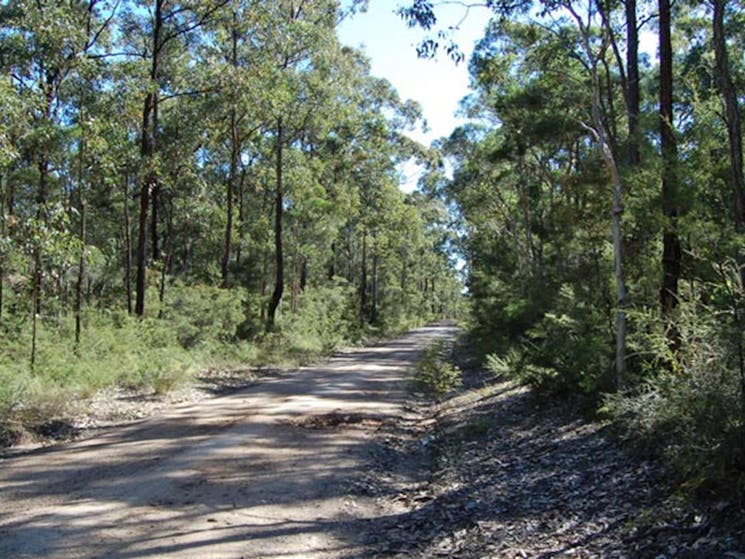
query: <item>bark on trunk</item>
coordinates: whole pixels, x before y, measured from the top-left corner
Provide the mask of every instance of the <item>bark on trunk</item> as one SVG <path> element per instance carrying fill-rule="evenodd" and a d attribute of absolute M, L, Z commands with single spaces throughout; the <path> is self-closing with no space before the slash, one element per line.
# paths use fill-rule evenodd
<path fill-rule="evenodd" d="M 235 253 L 235 261 L 236 269 L 240 267 L 242 259 L 242 237 L 245 220 L 245 189 L 246 169 L 242 168 L 240 176 L 240 180 L 238 186 L 238 224 L 237 224 L 239 235 Z"/>
<path fill-rule="evenodd" d="M 140 196 L 137 253 L 136 290 L 135 312 L 138 317 L 143 317 L 145 310 L 145 302 L 147 259 L 147 227 L 148 211 L 151 186 L 150 177 L 142 186 Z"/>
<path fill-rule="evenodd" d="M 641 162 L 639 125 L 640 99 L 638 53 L 639 44 L 636 9 L 637 11 L 636 0 L 625 0 L 626 32 L 627 50 L 626 54 L 627 76 L 627 106 L 629 141 L 629 163 L 633 166 Z"/>
<path fill-rule="evenodd" d="M 0 175 L 0 238 L 4 239 L 7 233 L 6 195 L 7 185 L 7 180 L 6 173 L 2 172 Z M 3 321 L 4 299 L 5 265 L 5 252 L 0 252 L 0 327 L 2 327 Z"/>
<path fill-rule="evenodd" d="M 162 268 L 159 285 L 159 303 L 158 318 L 160 319 L 164 317 L 166 288 L 167 282 L 167 277 L 170 272 L 170 268 L 172 260 L 171 242 L 173 226 L 172 211 L 167 211 L 167 222 L 166 233 L 163 245 L 164 254 L 162 261 Z"/>
<path fill-rule="evenodd" d="M 30 363 L 32 373 L 35 368 L 37 349 L 38 327 L 38 323 L 41 313 L 42 269 L 42 247 L 37 243 L 34 248 L 33 255 L 34 262 L 32 288 L 32 337 Z M 39 182 L 37 196 L 37 200 L 36 217 L 39 222 L 46 219 L 46 212 L 45 207 L 47 196 L 47 185 L 49 173 L 49 161 L 42 155 L 38 163 L 39 175 Z"/>
<path fill-rule="evenodd" d="M 75 311 L 75 351 L 79 352 L 82 330 L 82 313 L 85 267 L 86 242 L 87 238 L 87 222 L 86 199 L 83 174 L 85 151 L 85 146 L 84 139 L 81 140 L 78 180 L 78 187 L 80 214 L 80 237 L 81 247 L 78 264 L 78 274 L 76 286 Z"/>
<path fill-rule="evenodd" d="M 612 223 L 613 248 L 614 252 L 614 271 L 616 282 L 616 328 L 615 383 L 616 389 L 621 389 L 624 385 L 626 374 L 626 353 L 627 319 L 625 310 L 628 303 L 628 296 L 625 283 L 625 273 L 623 263 L 622 219 L 623 207 L 623 186 L 616 158 L 602 114 L 601 87 L 597 58 L 593 55 L 593 51 L 590 43 L 590 33 L 589 28 L 584 26 L 580 17 L 570 8 L 582 34 L 585 53 L 593 62 L 591 68 L 591 75 L 593 82 L 593 92 L 592 115 L 593 125 L 592 132 L 600 146 L 603 158 L 610 175 L 613 194 Z"/>
<path fill-rule="evenodd" d="M 268 307 L 267 316 L 266 330 L 271 331 L 275 328 L 276 312 L 282 298 L 284 286 L 284 267 L 282 230 L 283 208 L 283 152 L 284 134 L 282 121 L 280 118 L 277 122 L 276 139 L 276 172 L 275 211 L 274 233 L 275 255 L 275 283 Z"/>
<path fill-rule="evenodd" d="M 675 312 L 678 306 L 679 281 L 681 270 L 681 246 L 678 231 L 679 203 L 677 168 L 677 146 L 673 126 L 673 58 L 671 36 L 671 13 L 670 0 L 659 0 L 660 95 L 659 120 L 663 166 L 662 171 L 662 208 L 665 221 L 663 235 L 663 251 L 662 260 L 663 280 L 660 292 L 661 310 L 663 317 L 671 323 L 666 332 L 669 348 L 673 353 L 677 353 L 680 345 L 680 335 L 675 323 Z"/>
<path fill-rule="evenodd" d="M 163 22 L 163 15 L 162 11 L 164 0 L 156 0 L 152 44 L 152 53 L 150 77 L 150 86 L 153 90 L 146 94 L 144 102 L 140 151 L 142 163 L 147 170 L 141 186 L 139 211 L 137 257 L 136 296 L 135 313 L 142 318 L 145 312 L 146 278 L 147 268 L 147 231 L 148 213 L 152 196 L 157 190 L 157 177 L 152 169 L 147 168 L 153 163 L 156 147 L 158 107 L 159 70 L 162 41 L 161 37 Z M 157 251 L 157 232 L 152 237 L 153 249 Z M 153 226 L 157 225 L 157 209 L 154 205 L 154 211 Z M 153 257 L 157 258 L 157 253 L 153 252 Z"/>
<path fill-rule="evenodd" d="M 302 256 L 301 263 L 300 280 L 300 284 L 299 288 L 301 293 L 305 291 L 307 286 L 308 270 L 308 263 L 307 258 L 303 257 Z"/>
<path fill-rule="evenodd" d="M 361 270 L 360 275 L 359 298 L 359 312 L 360 322 L 364 323 L 366 315 L 367 303 L 367 235 L 366 231 L 363 231 L 362 240 Z"/>
<path fill-rule="evenodd" d="M 741 119 L 736 88 L 732 79 L 729 63 L 724 25 L 724 13 L 726 8 L 727 0 L 714 0 L 713 33 L 717 71 L 717 83 L 725 105 L 726 123 L 728 134 L 728 141 L 733 197 L 733 218 L 735 231 L 741 234 L 745 229 L 745 178 L 743 172 L 743 153 Z M 741 282 L 745 287 L 745 258 L 740 249 L 736 256 Z"/>
<path fill-rule="evenodd" d="M 370 315 L 370 320 L 373 324 L 377 322 L 378 316 L 378 298 L 379 294 L 378 289 L 378 267 L 377 246 L 375 246 L 373 251 L 372 262 L 372 301 Z M 375 236 L 373 236 L 374 240 Z"/>
<path fill-rule="evenodd" d="M 131 315 L 133 311 L 132 286 L 132 254 L 131 223 L 129 207 L 129 200 L 130 196 L 129 189 L 129 176 L 125 172 L 124 179 L 124 230 L 125 252 L 125 286 L 128 314 Z"/>
<path fill-rule="evenodd" d="M 152 187 L 150 192 L 151 212 L 150 237 L 151 235 L 151 259 L 158 262 L 161 258 L 160 240 L 158 226 L 160 219 L 160 186 L 158 181 L 156 178 L 152 183 Z"/>
<path fill-rule="evenodd" d="M 230 112 L 230 136 L 231 146 L 229 174 L 226 187 L 226 224 L 223 255 L 221 265 L 222 287 L 226 289 L 229 285 L 229 265 L 231 257 L 232 247 L 233 213 L 235 187 L 238 169 L 239 144 L 237 124 L 237 110 L 234 99 Z M 234 71 L 238 66 L 237 48 L 238 44 L 237 13 L 233 11 L 233 24 L 231 32 L 231 41 L 232 47 L 231 60 Z"/>

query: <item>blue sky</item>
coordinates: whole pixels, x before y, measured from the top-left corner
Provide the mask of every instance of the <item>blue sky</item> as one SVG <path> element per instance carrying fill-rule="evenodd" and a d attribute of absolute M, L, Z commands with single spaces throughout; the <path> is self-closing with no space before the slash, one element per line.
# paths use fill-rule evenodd
<path fill-rule="evenodd" d="M 406 0 L 370 0 L 368 12 L 358 14 L 342 23 L 339 29 L 339 36 L 342 43 L 355 47 L 362 47 L 371 60 L 371 74 L 388 79 L 398 91 L 402 99 L 413 99 L 421 104 L 424 116 L 430 128 L 429 132 L 415 131 L 408 134 L 413 138 L 427 145 L 433 140 L 448 135 L 461 121 L 454 116 L 459 102 L 468 92 L 468 74 L 466 61 L 456 65 L 443 54 L 435 60 L 420 60 L 416 54 L 416 46 L 426 34 L 420 30 L 407 28 L 405 23 L 395 12 L 396 7 Z M 454 38 L 468 58 L 474 44 L 481 36 L 488 19 L 489 12 L 485 9 L 473 9 L 466 15 L 463 6 L 445 5 L 438 8 L 438 25 L 447 26 L 455 25 L 463 20 L 459 28 L 454 34 Z"/>
<path fill-rule="evenodd" d="M 438 29 L 458 25 L 458 30 L 454 32 L 453 38 L 466 56 L 466 60 L 457 66 L 442 53 L 437 60 L 420 60 L 416 54 L 416 46 L 426 34 L 421 29 L 408 29 L 404 21 L 394 12 L 397 7 L 407 0 L 369 0 L 369 9 L 342 22 L 338 31 L 341 42 L 350 46 L 362 48 L 370 58 L 372 75 L 390 80 L 403 99 L 412 99 L 419 102 L 430 131 L 417 130 L 409 132 L 409 136 L 426 145 L 443 136 L 447 136 L 463 121 L 455 116 L 460 101 L 468 92 L 468 79 L 467 62 L 475 42 L 481 38 L 491 12 L 485 8 L 473 8 L 468 12 L 459 2 L 443 3 L 437 7 Z M 413 163 L 402 167 L 402 189 L 406 191 L 414 190 L 420 172 Z M 641 32 L 641 50 L 653 57 L 657 46 L 655 35 L 648 27 Z"/>

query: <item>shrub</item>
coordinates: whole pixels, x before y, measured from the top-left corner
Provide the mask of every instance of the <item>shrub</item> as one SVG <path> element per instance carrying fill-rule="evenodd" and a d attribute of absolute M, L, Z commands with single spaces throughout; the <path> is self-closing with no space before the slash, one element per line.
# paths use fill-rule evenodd
<path fill-rule="evenodd" d="M 560 290 L 555 309 L 547 313 L 524 333 L 521 346 L 514 348 L 503 355 L 493 354 L 486 355 L 486 367 L 494 373 L 513 377 L 548 396 L 578 395 L 591 399 L 610 388 L 611 384 L 608 337 L 603 329 L 601 316 L 588 305 L 581 304 L 570 286 L 563 286 Z"/>
<path fill-rule="evenodd" d="M 677 355 L 672 358 L 662 335 L 647 335 L 646 346 L 653 353 L 649 355 L 645 381 L 627 393 L 606 396 L 603 409 L 621 428 L 622 436 L 638 447 L 658 450 L 674 466 L 691 487 L 704 486 L 727 481 L 727 490 L 745 492 L 745 413 L 739 353 L 743 334 L 741 328 L 733 340 L 732 321 L 695 301 L 682 301 L 678 323 L 681 343 Z M 663 332 L 663 326 L 658 320 L 650 332 Z M 646 320 L 655 321 L 649 315 Z"/>
<path fill-rule="evenodd" d="M 193 348 L 203 343 L 232 341 L 235 337 L 238 327 L 244 319 L 243 304 L 244 290 L 234 288 L 229 290 L 207 285 L 187 285 L 176 283 L 166 291 L 166 299 L 161 318 L 168 322 L 181 346 L 187 349 Z"/>
<path fill-rule="evenodd" d="M 434 394 L 437 398 L 441 398 L 450 392 L 460 387 L 462 383 L 462 374 L 459 368 L 448 361 L 452 349 L 443 341 L 438 341 L 426 347 L 423 351 L 420 359 L 416 366 L 414 378 L 415 383 Z"/>
<path fill-rule="evenodd" d="M 351 343 L 359 339 L 360 333 L 359 328 L 354 319 L 356 315 L 354 307 L 355 301 L 355 292 L 353 287 L 340 278 L 335 285 L 316 288 L 308 288 L 299 298 L 296 312 L 287 315 L 280 321 L 278 334 L 269 344 L 301 356 L 314 356 L 326 354 L 343 345 Z"/>

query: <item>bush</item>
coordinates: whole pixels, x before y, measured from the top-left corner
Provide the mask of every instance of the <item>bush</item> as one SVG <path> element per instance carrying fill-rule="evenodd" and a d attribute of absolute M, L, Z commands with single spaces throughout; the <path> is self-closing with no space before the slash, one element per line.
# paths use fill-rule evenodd
<path fill-rule="evenodd" d="M 578 300 L 570 286 L 562 286 L 553 311 L 547 313 L 525 332 L 521 346 L 508 351 L 505 355 L 493 354 L 486 355 L 486 366 L 494 373 L 513 377 L 548 396 L 578 395 L 592 400 L 600 393 L 611 388 L 609 342 L 603 328 L 601 316 L 589 306 Z"/>
<path fill-rule="evenodd" d="M 338 280 L 335 285 L 317 288 L 308 288 L 300 295 L 297 306 L 297 311 L 280 317 L 278 332 L 264 339 L 264 343 L 269 351 L 279 354 L 283 353 L 305 360 L 329 353 L 340 346 L 349 344 L 359 339 L 361 333 L 358 325 L 354 320 L 355 314 L 355 289 L 343 280 Z"/>
<path fill-rule="evenodd" d="M 194 348 L 203 343 L 219 342 L 223 343 L 233 341 L 239 326 L 244 319 L 243 301 L 245 297 L 244 290 L 234 288 L 229 290 L 211 286 L 201 285 L 189 286 L 177 283 L 167 289 L 165 304 L 161 316 L 175 333 L 179 344 L 186 349 Z"/>
<path fill-rule="evenodd" d="M 677 470 L 692 488 L 727 482 L 727 491 L 745 492 L 745 415 L 739 354 L 743 333 L 740 328 L 733 340 L 732 321 L 697 302 L 682 301 L 678 326 L 681 342 L 679 353 L 672 359 L 663 337 L 648 335 L 645 345 L 650 352 L 645 380 L 631 392 L 606 396 L 603 409 L 621 428 L 622 436 L 638 447 L 659 451 Z M 665 331 L 658 320 L 651 332 Z"/>
<path fill-rule="evenodd" d="M 423 351 L 420 359 L 416 366 L 414 382 L 437 397 L 442 398 L 448 393 L 460 387 L 462 383 L 462 373 L 458 367 L 448 361 L 452 350 L 444 341 L 438 341 L 426 347 Z"/>

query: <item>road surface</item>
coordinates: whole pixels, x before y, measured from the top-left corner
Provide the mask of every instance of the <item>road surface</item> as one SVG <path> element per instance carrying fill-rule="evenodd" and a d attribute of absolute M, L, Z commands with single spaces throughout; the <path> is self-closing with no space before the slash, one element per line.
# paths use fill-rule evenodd
<path fill-rule="evenodd" d="M 36 558 L 159 558 L 330 559 L 356 556 L 364 551 L 359 535 L 363 521 L 386 513 L 372 498 L 356 495 L 349 488 L 369 464 L 372 441 L 377 426 L 400 416 L 408 376 L 421 348 L 435 338 L 454 335 L 455 327 L 440 325 L 414 330 L 397 340 L 339 355 L 319 366 L 305 368 L 261 382 L 233 394 L 175 408 L 156 417 L 126 427 L 105 431 L 91 438 L 0 460 L 0 557 L 5 559 Z"/>

